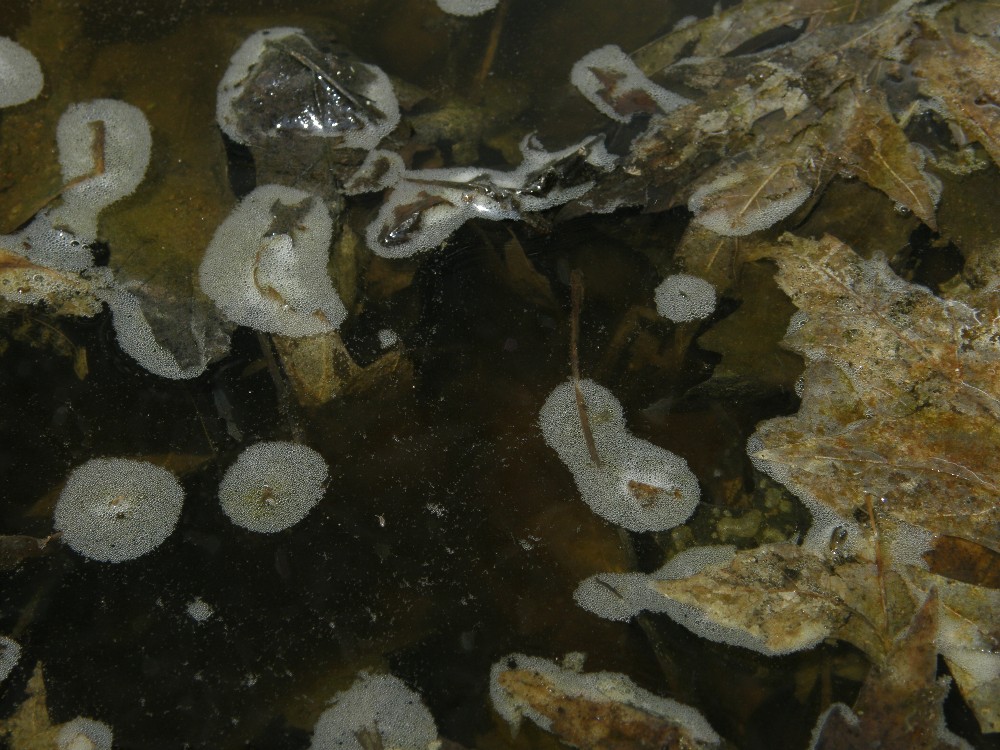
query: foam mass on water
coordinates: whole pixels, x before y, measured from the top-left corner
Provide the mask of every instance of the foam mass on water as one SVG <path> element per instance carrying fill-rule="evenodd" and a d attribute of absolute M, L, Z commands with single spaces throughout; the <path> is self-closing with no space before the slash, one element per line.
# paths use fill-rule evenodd
<path fill-rule="evenodd" d="M 97 561 L 117 563 L 144 555 L 159 546 L 172 532 L 179 518 L 185 494 L 177 480 L 169 471 L 148 462 L 121 458 L 96 458 L 86 462 L 72 472 L 59 496 L 54 513 L 54 526 L 62 535 L 63 541 L 80 554 Z"/>
<path fill-rule="evenodd" d="M 541 409 L 539 420 L 544 439 L 571 471 L 582 498 L 594 512 L 613 523 L 633 531 L 665 530 L 684 523 L 694 511 L 700 498 L 699 484 L 684 459 L 662 448 L 632 435 L 626 428 L 622 406 L 609 390 L 591 380 L 580 380 L 579 387 L 586 405 L 589 424 L 600 463 L 594 462 L 587 445 L 573 382 L 563 382 L 552 391 Z"/>
<path fill-rule="evenodd" d="M 437 727 L 432 715 L 423 703 L 420 695 L 393 675 L 361 672 L 351 688 L 334 696 L 331 707 L 324 711 L 315 724 L 310 750 L 365 750 L 372 747 L 396 748 L 400 750 L 425 750 L 438 739 Z M 361 744 L 366 737 L 369 741 Z"/>
<path fill-rule="evenodd" d="M 495 8 L 500 0 L 436 0 L 438 7 L 444 12 L 452 15 L 469 17 L 481 15 Z"/>
<path fill-rule="evenodd" d="M 236 142 L 246 145 L 259 145 L 281 136 L 336 138 L 344 147 L 371 150 L 396 127 L 400 118 L 398 103 L 391 83 L 385 73 L 377 66 L 362 62 L 338 45 L 330 44 L 321 49 L 297 27 L 276 27 L 261 30 L 249 36 L 233 55 L 217 89 L 216 119 L 223 132 Z"/>
<path fill-rule="evenodd" d="M 289 528 L 302 520 L 324 495 L 328 478 L 328 465 L 321 455 L 309 447 L 296 443 L 277 441 L 257 443 L 245 449 L 226 472 L 219 488 L 219 498 L 223 510 L 234 523 L 249 530 L 261 533 L 274 533 Z"/>
<path fill-rule="evenodd" d="M 571 71 L 570 81 L 596 109 L 608 117 L 622 123 L 628 122 L 638 113 L 653 114 L 655 109 L 664 115 L 692 102 L 688 99 L 650 81 L 618 45 L 606 45 L 589 53 L 575 63 Z M 619 103 L 618 97 L 624 98 Z"/>
<path fill-rule="evenodd" d="M 56 133 L 62 177 L 66 186 L 60 195 L 63 202 L 49 213 L 53 225 L 70 231 L 83 241 L 92 242 L 97 236 L 98 215 L 106 207 L 131 194 L 142 181 L 149 163 L 152 146 L 152 137 L 148 121 L 140 109 L 125 102 L 112 99 L 98 99 L 69 106 L 60 119 Z"/>
<path fill-rule="evenodd" d="M 59 750 L 112 750 L 113 740 L 113 730 L 106 724 L 96 720 L 83 717 L 77 717 L 62 725 L 56 737 L 56 744 Z"/>
<path fill-rule="evenodd" d="M 655 289 L 654 296 L 657 311 L 659 315 L 677 323 L 703 319 L 708 317 L 714 312 L 716 304 L 716 295 L 714 286 L 703 279 L 687 274 L 675 274 L 665 278 Z"/>
<path fill-rule="evenodd" d="M 38 61 L 31 52 L 8 37 L 0 37 L 0 108 L 15 106 L 35 99 L 41 92 L 44 82 L 44 76 Z"/>
<path fill-rule="evenodd" d="M 247 195 L 217 229 L 204 255 L 199 271 L 200 287 L 230 321 L 264 332 L 296 337 L 315 335 L 338 329 L 348 313 L 326 272 L 333 233 L 333 223 L 329 211 L 321 199 L 304 191 L 280 185 L 261 185 Z"/>

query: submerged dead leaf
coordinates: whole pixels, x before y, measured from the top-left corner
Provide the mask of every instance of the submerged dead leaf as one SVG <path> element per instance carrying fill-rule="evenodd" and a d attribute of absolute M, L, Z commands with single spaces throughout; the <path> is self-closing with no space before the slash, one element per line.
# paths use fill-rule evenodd
<path fill-rule="evenodd" d="M 873 498 L 880 513 L 936 534 L 950 534 L 1000 551 L 1000 468 L 995 459 L 1000 451 L 1000 321 L 983 318 L 964 303 L 942 300 L 924 288 L 904 282 L 880 259 L 864 261 L 831 236 L 817 242 L 786 236 L 767 253 L 779 263 L 778 282 L 801 312 L 783 342 L 811 362 L 804 376 L 803 406 L 796 415 L 769 420 L 758 425 L 759 448 L 751 455 L 796 494 L 814 500 L 848 520 L 861 508 L 866 497 Z"/>
<path fill-rule="evenodd" d="M 49 305 L 55 315 L 89 317 L 101 312 L 102 305 L 95 292 L 95 286 L 81 274 L 57 270 L 33 263 L 22 255 L 0 247 L 0 297 L 17 304 L 31 304 L 44 303 Z"/>
<path fill-rule="evenodd" d="M 38 661 L 26 687 L 27 696 L 10 718 L 0 721 L 0 735 L 8 738 L 11 750 L 50 750 L 55 747 L 59 726 L 51 723 L 48 710 L 46 689 L 43 676 L 42 664 Z"/>
<path fill-rule="evenodd" d="M 41 556 L 48 553 L 52 548 L 48 544 L 61 535 L 57 533 L 43 538 L 39 538 L 23 535 L 0 535 L 0 570 L 8 571 L 18 567 L 24 560 Z"/>
<path fill-rule="evenodd" d="M 820 721 L 814 741 L 813 750 L 877 750 L 881 748 L 923 748 L 930 750 L 966 747 L 965 743 L 944 729 L 943 701 L 948 691 L 948 680 L 937 680 L 937 649 L 934 641 L 938 631 L 938 598 L 933 589 L 913 618 L 908 629 L 896 641 L 884 662 L 874 667 L 865 681 L 852 711 L 842 704 L 834 704 Z"/>

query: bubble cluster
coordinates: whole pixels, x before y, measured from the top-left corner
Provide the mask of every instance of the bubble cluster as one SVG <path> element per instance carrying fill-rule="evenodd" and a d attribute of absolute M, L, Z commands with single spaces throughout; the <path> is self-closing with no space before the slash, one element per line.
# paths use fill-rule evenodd
<path fill-rule="evenodd" d="M 0 636 L 0 683 L 3 683 L 9 676 L 20 659 L 21 655 L 21 647 L 19 643 L 7 636 Z"/>
<path fill-rule="evenodd" d="M 117 563 L 144 555 L 159 546 L 172 532 L 179 518 L 184 498 L 183 490 L 175 477 L 167 470 L 147 462 L 120 458 L 96 458 L 86 462 L 72 472 L 59 496 L 54 513 L 54 526 L 62 535 L 62 539 L 75 551 L 93 560 Z"/>
<path fill-rule="evenodd" d="M 734 545 L 697 547 L 680 552 L 658 570 L 650 574 L 634 573 L 602 573 L 591 576 L 580 583 L 574 593 L 574 599 L 580 607 L 604 619 L 615 621 L 628 621 L 641 612 L 670 612 L 675 603 L 667 599 L 650 585 L 654 581 L 686 578 L 712 566 L 723 566 L 731 561 L 736 551 Z"/>
<path fill-rule="evenodd" d="M 66 186 L 61 193 L 62 203 L 50 212 L 52 225 L 68 229 L 85 243 L 96 239 L 98 214 L 108 206 L 133 192 L 143 179 L 150 159 L 152 140 L 149 124 L 141 110 L 124 102 L 111 99 L 98 99 L 69 106 L 60 119 L 56 133 L 62 177 Z"/>
<path fill-rule="evenodd" d="M 199 623 L 208 621 L 214 614 L 214 608 L 198 596 L 186 605 L 186 611 L 189 617 Z"/>
<path fill-rule="evenodd" d="M 57 750 L 112 750 L 113 734 L 111 727 L 102 722 L 83 717 L 77 717 L 62 725 L 56 737 Z"/>
<path fill-rule="evenodd" d="M 656 695 L 638 686 L 623 674 L 608 672 L 583 673 L 562 667 L 547 659 L 514 653 L 492 665 L 490 677 L 490 696 L 496 712 L 510 724 L 512 732 L 516 732 L 523 718 L 527 718 L 543 729 L 550 729 L 551 718 L 537 711 L 531 704 L 508 691 L 502 684 L 504 673 L 513 670 L 532 672 L 546 684 L 570 698 L 576 698 L 600 704 L 605 703 L 623 704 L 676 725 L 699 747 L 717 747 L 722 740 L 705 719 L 696 709 L 673 700 Z M 601 720 L 595 715 L 594 722 Z"/>
<path fill-rule="evenodd" d="M 658 314 L 676 323 L 685 322 L 707 318 L 714 312 L 716 304 L 716 295 L 714 286 L 703 279 L 687 274 L 675 274 L 665 278 L 655 289 L 654 298 Z"/>
<path fill-rule="evenodd" d="M 592 51 L 576 62 L 571 69 L 570 81 L 592 105 L 608 117 L 619 122 L 629 122 L 636 113 L 666 114 L 690 103 L 689 99 L 663 88 L 649 80 L 622 49 L 615 45 L 608 45 Z"/>
<path fill-rule="evenodd" d="M 418 694 L 393 675 L 383 675 L 361 672 L 351 688 L 334 696 L 331 707 L 324 711 L 315 724 L 310 750 L 363 750 L 370 747 L 395 748 L 399 750 L 425 750 L 438 739 L 436 723 Z M 361 740 L 372 735 L 378 738 L 363 744 Z"/>
<path fill-rule="evenodd" d="M 633 531 L 665 530 L 684 522 L 693 512 L 700 498 L 699 483 L 682 458 L 653 444 L 635 437 L 627 431 L 621 404 L 607 389 L 590 380 L 581 380 L 579 386 L 587 406 L 588 420 L 600 464 L 593 462 L 583 430 L 573 382 L 564 382 L 554 389 L 541 409 L 539 421 L 546 443 L 555 450 L 570 470 L 583 499 L 595 513 L 616 524 Z"/>
<path fill-rule="evenodd" d="M 297 189 L 276 185 L 261 185 L 248 194 L 218 228 L 203 257 L 199 274 L 201 288 L 225 316 L 234 322 L 263 332 L 295 337 L 309 336 L 336 330 L 346 317 L 347 312 L 327 273 L 330 243 L 333 235 L 333 223 L 325 204 L 317 197 Z M 291 221 L 286 216 L 289 209 L 296 215 Z"/>
<path fill-rule="evenodd" d="M 226 472 L 219 489 L 219 497 L 223 511 L 235 524 L 252 531 L 263 533 L 274 533 L 289 528 L 302 520 L 324 495 L 328 478 L 328 465 L 321 455 L 309 447 L 296 443 L 278 441 L 257 443 L 245 449 Z"/>
<path fill-rule="evenodd" d="M 593 174 L 612 170 L 617 160 L 607 151 L 601 138 L 590 138 L 555 152 L 546 151 L 531 135 L 520 143 L 522 161 L 515 169 L 506 171 L 473 167 L 415 170 L 405 170 L 365 233 L 370 250 L 383 257 L 400 258 L 435 248 L 468 220 L 475 218 L 497 221 L 521 219 L 525 214 L 543 211 L 583 197 L 594 185 Z"/>
<path fill-rule="evenodd" d="M 371 150 L 396 127 L 400 118 L 397 98 L 387 75 L 379 67 L 350 58 L 344 50 L 320 51 L 300 28 L 275 27 L 261 30 L 249 36 L 234 54 L 217 90 L 216 119 L 223 132 L 239 144 L 250 145 L 289 134 L 338 139 L 345 147 Z"/>
<path fill-rule="evenodd" d="M 40 65 L 32 53 L 8 37 L 0 37 L 0 108 L 15 106 L 30 101 L 39 95 L 45 82 Z"/>
<path fill-rule="evenodd" d="M 438 7 L 444 12 L 452 15 L 469 17 L 481 15 L 495 8 L 500 0 L 436 0 Z"/>
<path fill-rule="evenodd" d="M 789 216 L 806 201 L 812 191 L 808 185 L 794 181 L 787 183 L 785 189 L 757 193 L 761 185 L 759 175 L 734 171 L 722 175 L 693 191 L 688 202 L 688 208 L 694 215 L 694 222 L 720 235 L 730 237 L 741 237 L 769 228 Z"/>

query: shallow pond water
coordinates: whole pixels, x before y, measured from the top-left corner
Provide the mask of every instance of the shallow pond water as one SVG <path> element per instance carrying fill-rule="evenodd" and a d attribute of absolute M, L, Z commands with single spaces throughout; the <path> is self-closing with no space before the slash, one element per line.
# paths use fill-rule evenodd
<path fill-rule="evenodd" d="M 770 267 L 751 263 L 740 275 L 741 297 L 759 300 L 752 305 L 724 296 L 712 319 L 677 327 L 651 314 L 654 287 L 676 267 L 672 254 L 689 216 L 684 209 L 646 215 L 629 209 L 544 225 L 469 222 L 439 251 L 395 262 L 336 252 L 330 268 L 350 311 L 340 336 L 357 369 L 349 388 L 318 405 L 282 370 L 283 345 L 243 328 L 233 332 L 231 351 L 195 379 L 171 381 L 146 372 L 118 348 L 108 310 L 90 319 L 58 317 L 42 307 L 11 308 L 0 322 L 0 512 L 3 533 L 46 537 L 59 491 L 71 469 L 98 455 L 142 458 L 172 469 L 187 492 L 178 527 L 162 546 L 139 559 L 115 565 L 92 562 L 61 545 L 0 575 L 0 630 L 22 643 L 23 656 L 0 696 L 0 716 L 15 712 L 35 663 L 42 663 L 52 723 L 88 715 L 112 725 L 119 748 L 306 748 L 318 714 L 362 670 L 391 672 L 422 694 L 442 736 L 468 747 L 552 747 L 553 739 L 527 724 L 516 738 L 490 709 L 489 666 L 512 651 L 554 658 L 583 651 L 587 669 L 623 672 L 641 686 L 696 707 L 734 748 L 805 747 L 817 714 L 834 699 L 851 702 L 865 673 L 865 659 L 849 646 L 829 645 L 776 659 L 702 640 L 660 615 L 625 624 L 604 621 L 577 607 L 572 596 L 579 581 L 600 570 L 656 569 L 668 555 L 696 544 L 794 538 L 808 528 L 809 516 L 792 496 L 752 472 L 745 442 L 759 420 L 796 411 L 800 359 L 777 346 L 794 308 L 774 284 Z M 495 13 L 471 19 L 444 16 L 433 3 L 360 0 L 339 3 L 14 0 L 0 9 L 0 33 L 30 46 L 45 68 L 48 87 L 26 116 L 0 113 L 1 232 L 11 232 L 31 218 L 59 185 L 53 127 L 66 103 L 97 97 L 125 98 L 147 112 L 156 144 L 146 184 L 102 217 L 100 262 L 170 299 L 189 293 L 205 246 L 220 222 L 263 170 L 281 174 L 281 165 L 225 144 L 213 118 L 216 87 L 231 53 L 252 31 L 269 26 L 298 26 L 342 39 L 360 58 L 388 72 L 419 131 L 413 162 L 502 164 L 526 132 L 568 144 L 603 123 L 567 84 L 572 62 L 604 43 L 635 50 L 704 5 L 699 2 L 510 2 L 500 25 Z M 700 482 L 703 497 L 691 521 L 670 533 L 627 534 L 592 513 L 538 428 L 538 412 L 552 388 L 569 376 L 570 274 L 576 268 L 586 281 L 580 320 L 579 369 L 617 394 L 632 433 L 685 457 Z M 278 534 L 255 534 L 230 523 L 215 497 L 221 477 L 244 447 L 261 440 L 296 440 L 320 452 L 330 466 L 329 489 L 303 522 Z M 756 319 L 750 357 L 761 358 L 752 376 L 737 360 L 727 381 L 711 380 L 734 334 L 717 348 L 698 339 L 741 306 Z M 339 222 L 360 236 L 378 201 L 351 197 Z M 397 358 L 383 369 L 379 331 L 398 334 Z M 209 604 L 212 615 L 200 621 L 188 609 L 195 601 Z M 971 722 L 956 701 L 954 722 Z M 948 255 L 935 261 L 949 277 Z"/>

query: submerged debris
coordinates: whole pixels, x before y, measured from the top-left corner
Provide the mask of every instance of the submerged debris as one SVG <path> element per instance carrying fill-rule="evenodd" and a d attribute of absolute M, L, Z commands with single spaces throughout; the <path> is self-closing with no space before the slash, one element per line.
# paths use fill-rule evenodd
<path fill-rule="evenodd" d="M 490 694 L 495 711 L 506 720 L 515 734 L 525 717 L 572 747 L 596 750 L 600 748 L 653 747 L 669 750 L 690 750 L 719 747 L 721 739 L 697 710 L 667 698 L 658 696 L 638 687 L 625 675 L 607 672 L 584 673 L 563 668 L 548 659 L 513 653 L 493 665 L 490 677 Z"/>

